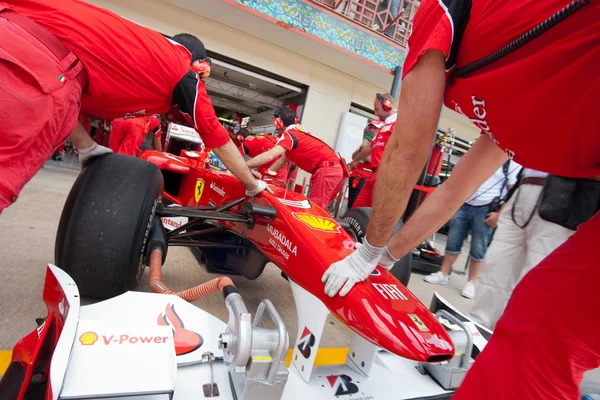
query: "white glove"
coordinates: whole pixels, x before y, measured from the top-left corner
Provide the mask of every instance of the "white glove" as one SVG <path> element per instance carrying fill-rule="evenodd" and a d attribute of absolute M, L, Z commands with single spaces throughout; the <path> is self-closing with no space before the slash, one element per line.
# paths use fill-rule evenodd
<path fill-rule="evenodd" d="M 386 245 L 379 261 L 378 265 L 388 270 L 390 270 L 399 259 L 394 257 L 390 252 L 388 247 Z"/>
<path fill-rule="evenodd" d="M 339 295 L 343 297 L 348 293 L 357 282 L 364 281 L 377 266 L 380 258 L 385 248 L 372 246 L 368 242 L 365 237 L 361 246 L 355 251 L 344 259 L 333 264 L 329 268 L 322 277 L 322 282 L 326 283 L 325 288 L 325 293 L 330 297 L 334 297 L 339 291 Z"/>
<path fill-rule="evenodd" d="M 246 190 L 246 195 L 250 197 L 253 197 L 257 195 L 264 190 L 266 190 L 271 193 L 273 193 L 271 189 L 269 187 L 267 183 L 261 180 L 257 180 L 257 185 L 255 189 L 251 190 Z"/>
<path fill-rule="evenodd" d="M 106 147 L 94 143 L 93 145 L 87 148 L 83 149 L 78 149 L 80 166 L 85 167 L 90 160 L 96 157 L 106 154 L 112 153 L 112 150 Z"/>

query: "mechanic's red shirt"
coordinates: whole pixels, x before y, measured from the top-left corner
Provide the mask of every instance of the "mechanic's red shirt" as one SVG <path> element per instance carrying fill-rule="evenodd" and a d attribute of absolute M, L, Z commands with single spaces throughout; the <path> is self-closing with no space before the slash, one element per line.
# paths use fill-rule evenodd
<path fill-rule="evenodd" d="M 271 149 L 275 146 L 276 140 L 272 135 L 259 135 L 255 136 L 251 135 L 244 139 L 239 148 L 242 154 L 253 158 Z M 280 178 L 284 179 L 287 171 L 284 165 L 277 173 Z M 268 169 L 278 160 L 278 158 L 262 165 L 261 168 Z"/>
<path fill-rule="evenodd" d="M 287 158 L 297 164 L 299 168 L 307 172 L 312 173 L 318 167 L 321 162 L 330 161 L 339 162 L 339 158 L 331 147 L 305 130 L 301 125 L 291 125 L 281 135 L 276 143 L 287 150 L 286 155 Z"/>
<path fill-rule="evenodd" d="M 596 1 L 587 5 L 537 38 L 510 54 L 464 77 L 449 79 L 445 95 L 445 105 L 467 116 L 483 133 L 487 133 L 510 157 L 525 167 L 561 175 L 585 177 L 600 175 L 600 114 L 598 110 L 600 51 L 600 2 Z M 571 0 L 532 0 L 514 1 L 474 0 L 423 0 L 414 19 L 413 32 L 409 40 L 409 51 L 403 69 L 403 77 L 410 72 L 423 52 L 432 49 L 442 51 L 446 56 L 447 77 L 456 68 L 463 67 L 496 51 L 520 36 L 568 4 Z"/>
<path fill-rule="evenodd" d="M 161 137 L 162 133 L 161 124 L 161 122 L 159 118 L 153 115 L 147 118 L 147 123 L 145 129 L 145 133 L 152 132 L 154 137 Z"/>
<path fill-rule="evenodd" d="M 59 38 L 65 46 L 79 58 L 87 72 L 89 83 L 82 96 L 81 112 L 94 117 L 112 119 L 133 115 L 164 114 L 175 103 L 189 123 L 197 129 L 206 145 L 213 148 L 222 146 L 229 141 L 229 136 L 217 119 L 204 84 L 191 69 L 191 55 L 184 47 L 169 40 L 157 32 L 120 17 L 112 12 L 81 1 L 63 0 L 2 0 L 0 3 L 30 18 Z"/>
<path fill-rule="evenodd" d="M 384 150 L 391 135 L 394 129 L 396 120 L 396 114 L 385 120 L 388 121 L 384 126 L 380 128 L 373 140 L 370 143 L 372 149 L 371 154 L 371 168 L 375 169 L 379 167 Z"/>

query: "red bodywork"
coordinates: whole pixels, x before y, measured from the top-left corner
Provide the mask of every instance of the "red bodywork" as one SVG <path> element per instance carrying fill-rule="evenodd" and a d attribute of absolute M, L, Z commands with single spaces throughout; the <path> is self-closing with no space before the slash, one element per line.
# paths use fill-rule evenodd
<path fill-rule="evenodd" d="M 233 222 L 218 222 L 228 229 L 242 235 L 255 245 L 270 261 L 274 263 L 292 280 L 321 300 L 336 317 L 342 321 L 352 330 L 371 342 L 403 357 L 418 361 L 439 361 L 451 358 L 454 354 L 454 346 L 446 331 L 425 306 L 388 271 L 380 267 L 364 282 L 356 285 L 347 296 L 331 298 L 325 295 L 321 279 L 328 266 L 351 253 L 355 248 L 355 242 L 337 222 L 324 210 L 297 193 L 275 185 L 271 185 L 274 194 L 263 192 L 259 197 L 247 199 L 252 203 L 274 207 L 278 213 L 275 219 L 257 215 L 254 226 Z M 144 151 L 140 157 L 158 166 L 163 172 L 165 179 L 165 198 L 182 206 L 202 206 L 210 204 L 217 206 L 242 198 L 245 191 L 241 183 L 232 175 L 206 164 L 202 158 L 185 156 L 181 157 L 154 151 Z M 177 179 L 181 181 L 176 193 L 168 192 L 173 186 L 168 179 Z M 198 198 L 198 181 L 203 181 L 203 189 Z M 231 211 L 239 211 L 241 205 Z"/>
<path fill-rule="evenodd" d="M 33 377 L 38 374 L 43 375 L 35 380 L 39 382 L 49 382 L 48 375 L 50 371 L 50 362 L 65 322 L 70 306 L 61 286 L 53 274 L 47 273 L 44 287 L 43 298 L 47 308 L 48 314 L 45 321 L 35 330 L 18 342 L 13 349 L 11 363 L 17 363 L 24 371 L 23 381 L 17 399 L 24 399 L 32 395 L 28 391 Z M 45 390 L 47 400 L 52 399 L 52 389 L 49 383 Z"/>

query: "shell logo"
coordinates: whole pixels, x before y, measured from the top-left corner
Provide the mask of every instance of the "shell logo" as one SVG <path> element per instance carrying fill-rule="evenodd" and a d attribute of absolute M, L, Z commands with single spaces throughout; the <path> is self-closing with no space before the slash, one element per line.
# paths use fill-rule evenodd
<path fill-rule="evenodd" d="M 98 335 L 94 332 L 89 331 L 84 333 L 79 337 L 79 342 L 80 340 L 81 344 L 86 346 L 93 345 L 98 339 Z"/>
<path fill-rule="evenodd" d="M 307 225 L 314 229 L 323 231 L 328 232 L 339 232 L 339 224 L 331 219 L 316 216 L 308 214 L 298 213 L 294 213 L 294 216 L 299 220 L 303 222 Z"/>

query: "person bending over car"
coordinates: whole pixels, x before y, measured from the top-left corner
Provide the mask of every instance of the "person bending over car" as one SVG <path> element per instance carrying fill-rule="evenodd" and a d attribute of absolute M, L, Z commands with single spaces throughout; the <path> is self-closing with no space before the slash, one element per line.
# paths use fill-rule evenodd
<path fill-rule="evenodd" d="M 275 111 L 273 122 L 279 132 L 279 137 L 275 145 L 272 149 L 253 158 L 246 163 L 250 168 L 259 167 L 279 157 L 272 170 L 277 170 L 286 163 L 288 159 L 295 163 L 301 169 L 312 174 L 310 182 L 310 199 L 324 209 L 332 201 L 343 186 L 344 174 L 340 158 L 336 155 L 333 149 L 324 142 L 314 136 L 297 123 L 297 118 L 294 112 L 288 107 L 281 107 Z"/>
<path fill-rule="evenodd" d="M 158 151 L 162 151 L 161 135 L 162 136 L 160 119 L 157 116 L 153 115 L 148 117 L 130 118 L 121 118 L 113 120 L 109 143 L 109 148 L 116 153 L 128 155 L 134 157 L 138 155 L 142 145 L 145 143 Z"/>
<path fill-rule="evenodd" d="M 600 114 L 598 108 L 600 49 L 600 1 L 576 0 L 568 9 L 576 11 L 546 31 L 532 40 L 508 49 L 515 49 L 490 63 L 479 63 L 467 70 L 461 69 L 500 50 L 570 4 L 570 0 L 502 2 L 489 0 L 423 0 L 416 14 L 407 57 L 402 69 L 403 81 L 396 127 L 384 152 L 374 189 L 373 212 L 363 245 L 346 258 L 331 265 L 322 278 L 329 296 L 344 295 L 358 282 L 365 280 L 378 264 L 386 269 L 442 226 L 492 173 L 510 158 L 524 167 L 550 172 L 560 182 L 560 176 L 579 178 L 578 185 L 597 185 L 600 174 Z M 589 204 L 587 218 L 566 214 L 578 227 L 576 232 L 528 273 L 517 286 L 485 349 L 481 352 L 453 399 L 578 399 L 583 372 L 600 366 L 600 319 L 593 314 L 598 304 L 597 286 L 600 279 L 600 255 L 596 244 L 600 229 L 600 214 L 597 202 Z M 468 117 L 483 133 L 452 171 L 451 177 L 433 192 L 394 236 L 390 237 L 430 153 L 442 103 Z M 555 200 L 544 204 L 546 218 L 555 220 L 563 202 Z M 565 185 L 566 198 L 592 196 L 591 192 L 572 191 Z"/>
<path fill-rule="evenodd" d="M 101 119 L 112 119 L 166 113 L 173 105 L 199 133 L 203 140 L 246 187 L 248 195 L 256 195 L 268 185 L 255 179 L 216 116 L 202 79 L 211 69 L 203 43 L 190 34 L 178 34 L 171 40 L 158 33 L 103 9 L 81 1 L 65 0 L 0 0 L 0 103 L 2 107 L 0 122 L 3 139 L 0 143 L 0 211 L 16 201 L 20 191 L 60 144 L 69 137 L 78 150 L 83 167 L 90 158 L 111 152 L 108 148 L 95 144 L 82 126 L 78 124 L 78 113 Z"/>
<path fill-rule="evenodd" d="M 251 135 L 246 128 L 241 128 L 236 139 L 239 144 L 238 148 L 241 154 L 250 158 L 253 158 L 272 149 L 277 141 L 273 136 L 268 134 Z M 287 162 L 277 170 L 272 168 L 275 163 L 279 160 L 275 159 L 262 165 L 262 171 L 285 182 L 287 178 Z M 230 132 L 230 136 L 235 135 Z M 279 163 L 274 167 L 277 168 Z"/>

